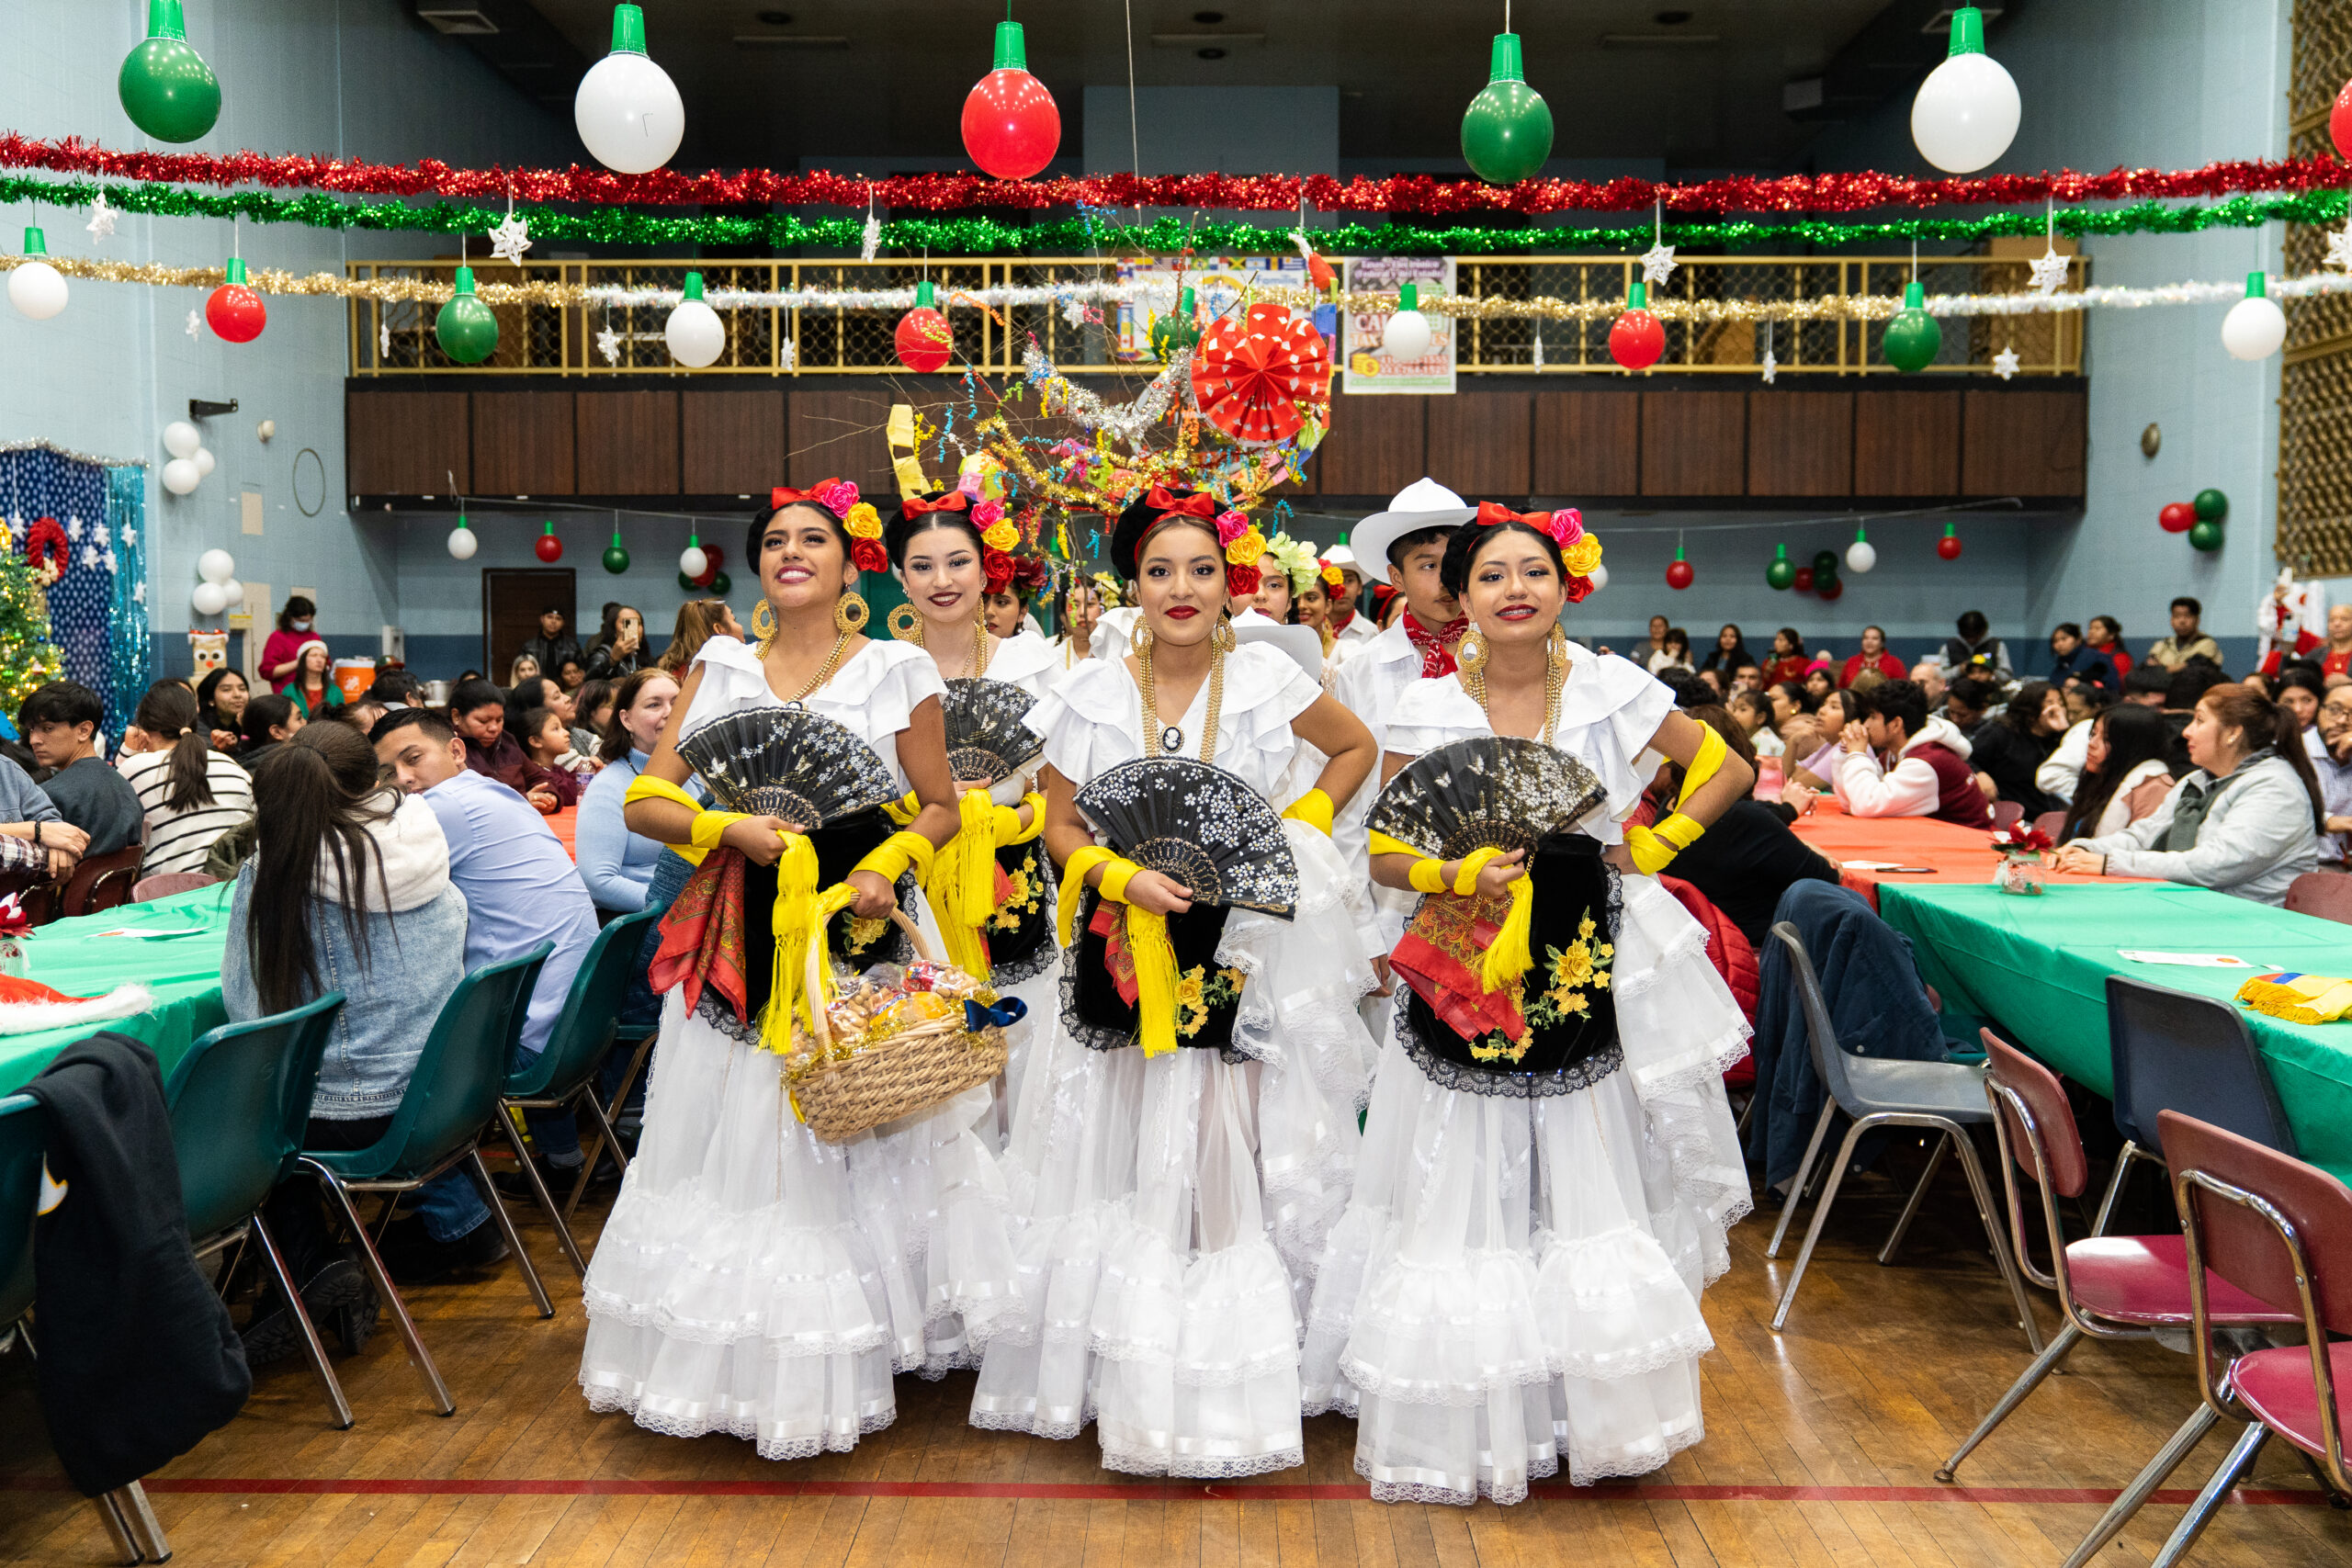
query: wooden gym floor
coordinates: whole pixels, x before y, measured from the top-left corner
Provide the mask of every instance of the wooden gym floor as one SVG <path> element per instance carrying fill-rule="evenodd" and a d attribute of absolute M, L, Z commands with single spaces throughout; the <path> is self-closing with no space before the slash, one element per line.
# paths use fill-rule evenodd
<path fill-rule="evenodd" d="M 1894 1267 L 1873 1262 L 1905 1189 L 1883 1176 L 1849 1181 L 1784 1337 L 1766 1327 L 1788 1264 L 1763 1259 L 1770 1218 L 1752 1217 L 1734 1235 L 1735 1267 L 1705 1302 L 1718 1346 L 1704 1364 L 1708 1438 L 1645 1484 L 1579 1491 L 1556 1482 L 1513 1508 L 1374 1505 L 1351 1472 L 1352 1425 L 1334 1416 L 1308 1424 L 1306 1467 L 1253 1483 L 1205 1486 L 1140 1482 L 1101 1471 L 1091 1431 L 1070 1444 L 974 1430 L 964 1423 L 971 1376 L 898 1380 L 899 1421 L 847 1454 L 776 1465 L 727 1437 L 684 1443 L 586 1410 L 573 1381 L 583 1319 L 573 1280 L 542 1224 L 525 1234 L 560 1310 L 540 1322 L 510 1265 L 475 1281 L 419 1290 L 411 1299 L 459 1406 L 454 1418 L 434 1417 L 389 1325 L 341 1372 L 359 1424 L 335 1433 L 300 1359 L 266 1369 L 243 1416 L 146 1484 L 180 1561 L 193 1568 L 245 1564 L 775 1564 L 784 1568 L 988 1568 L 1006 1564 L 1506 1568 L 1591 1558 L 1641 1564 L 2057 1564 L 2195 1402 L 2191 1360 L 2154 1346 L 2083 1346 L 1945 1488 L 1931 1473 L 2029 1359 L 1951 1167 Z M 95 1512 L 67 1490 L 50 1451 L 21 1355 L 0 1361 L 0 1562 L 98 1564 L 111 1560 Z M 2260 1568 L 2352 1563 L 2352 1517 L 2332 1510 L 2294 1458 L 2274 1442 L 2245 1492 L 2222 1510 L 2190 1561 Z M 2217 1433 L 2100 1562 L 2146 1562 L 2226 1447 Z"/>

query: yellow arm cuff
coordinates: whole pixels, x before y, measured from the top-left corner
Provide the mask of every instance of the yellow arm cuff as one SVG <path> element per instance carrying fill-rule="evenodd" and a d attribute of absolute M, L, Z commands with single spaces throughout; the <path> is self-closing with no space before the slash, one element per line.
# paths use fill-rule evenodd
<path fill-rule="evenodd" d="M 1130 861 L 1114 857 L 1105 865 L 1098 888 L 1105 898 L 1125 905 L 1127 887 L 1133 877 L 1144 868 Z"/>
<path fill-rule="evenodd" d="M 1488 846 L 1473 852 L 1461 860 L 1452 889 L 1457 896 L 1468 897 L 1476 891 L 1478 874 L 1487 863 L 1499 856 L 1502 852 L 1498 848 Z"/>
<path fill-rule="evenodd" d="M 909 828 L 922 808 L 914 792 L 910 791 L 898 801 L 885 803 L 881 809 L 899 828 Z"/>
<path fill-rule="evenodd" d="M 1720 734 L 1711 727 L 1702 725 L 1702 740 L 1697 756 L 1686 769 L 1682 789 L 1677 800 L 1678 807 L 1688 803 L 1694 793 L 1714 776 L 1729 755 L 1727 744 Z"/>
<path fill-rule="evenodd" d="M 1015 807 L 997 807 L 994 816 L 995 841 L 998 847 L 1011 847 L 1035 840 L 1042 831 L 1046 811 L 1046 799 L 1040 793 L 1031 792 Z M 1031 813 L 1030 822 L 1025 828 L 1020 823 L 1019 815 L 1021 807 L 1027 807 Z"/>
<path fill-rule="evenodd" d="M 1688 817 L 1676 812 L 1655 829 L 1634 826 L 1625 829 L 1625 841 L 1637 871 L 1655 876 L 1705 831 L 1703 825 Z"/>
<path fill-rule="evenodd" d="M 1415 862 L 1409 871 L 1409 884 L 1414 890 L 1428 895 L 1444 894 L 1450 890 L 1450 886 L 1444 878 L 1442 863 L 1433 858 L 1424 858 Z"/>
<path fill-rule="evenodd" d="M 893 834 L 858 863 L 852 872 L 873 872 L 893 886 L 911 867 L 920 882 L 928 880 L 935 852 L 934 847 L 920 834 L 902 829 Z"/>
<path fill-rule="evenodd" d="M 640 773 L 631 782 L 624 795 L 624 806 L 644 800 L 664 800 L 679 805 L 696 814 L 687 843 L 671 846 L 684 861 L 698 865 L 711 848 L 716 847 L 726 826 L 746 815 L 707 810 L 704 804 L 681 786 L 650 775 Z"/>
<path fill-rule="evenodd" d="M 1368 835 L 1368 848 L 1372 854 L 1390 853 L 1421 857 L 1424 852 L 1417 847 L 1376 830 L 1369 830 Z"/>
<path fill-rule="evenodd" d="M 1329 838 L 1333 830 L 1334 804 L 1329 795 L 1320 788 L 1313 788 L 1282 813 L 1283 818 L 1303 821 Z"/>
<path fill-rule="evenodd" d="M 1074 920 L 1085 889 L 1084 876 L 1097 865 L 1119 859 L 1115 852 L 1104 846 L 1086 845 L 1074 852 L 1063 867 L 1057 911 L 1057 933 L 1060 945 L 1066 949 L 1075 942 Z"/>

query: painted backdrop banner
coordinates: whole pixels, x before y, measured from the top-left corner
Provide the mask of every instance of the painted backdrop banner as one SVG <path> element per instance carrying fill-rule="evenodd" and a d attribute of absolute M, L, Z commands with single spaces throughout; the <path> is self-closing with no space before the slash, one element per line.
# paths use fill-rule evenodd
<path fill-rule="evenodd" d="M 145 469 L 135 467 L 116 468 L 38 447 L 0 452 L 0 508 L 5 510 L 12 548 L 22 550 L 29 529 L 40 517 L 53 518 L 65 533 L 64 570 L 48 592 L 51 638 L 63 654 L 67 676 L 85 684 L 107 702 L 107 739 L 118 740 L 144 684 L 151 660 L 143 627 L 135 648 L 118 645 L 114 614 L 119 558 L 109 502 L 110 475 L 120 473 L 143 491 Z M 118 658 L 136 670 L 129 706 L 121 705 L 115 675 Z M 133 542 L 143 560 L 143 537 Z"/>

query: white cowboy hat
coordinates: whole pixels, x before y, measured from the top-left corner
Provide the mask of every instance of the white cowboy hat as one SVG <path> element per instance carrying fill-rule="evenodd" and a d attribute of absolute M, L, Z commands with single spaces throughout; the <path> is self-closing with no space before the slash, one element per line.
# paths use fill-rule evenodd
<path fill-rule="evenodd" d="M 1343 540 L 1333 545 L 1324 551 L 1320 558 L 1325 564 L 1345 570 L 1353 570 L 1363 576 L 1363 569 L 1351 546 L 1348 541 Z"/>
<path fill-rule="evenodd" d="M 1291 658 L 1310 679 L 1319 684 L 1323 674 L 1323 654 L 1320 637 L 1313 627 L 1278 623 L 1253 610 L 1234 619 L 1233 627 L 1238 644 L 1266 643 L 1274 646 Z"/>
<path fill-rule="evenodd" d="M 1465 504 L 1455 492 L 1425 477 L 1396 494 L 1388 510 L 1366 516 L 1351 530 L 1351 545 L 1359 560 L 1374 563 L 1365 575 L 1385 580 L 1390 545 L 1402 535 L 1430 527 L 1454 527 L 1469 521 L 1476 514 L 1476 506 Z"/>

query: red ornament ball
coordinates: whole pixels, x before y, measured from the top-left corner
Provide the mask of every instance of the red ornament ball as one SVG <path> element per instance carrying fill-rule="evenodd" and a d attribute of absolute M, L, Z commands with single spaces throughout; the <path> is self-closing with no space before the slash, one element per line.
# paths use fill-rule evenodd
<path fill-rule="evenodd" d="M 1815 586 L 1815 573 L 1811 567 L 1800 567 L 1795 569 L 1793 575 L 1793 587 L 1800 592 L 1811 592 Z"/>
<path fill-rule="evenodd" d="M 2188 531 L 2198 520 L 2195 508 L 2191 502 L 2177 502 L 2162 507 L 2159 515 L 2160 528 L 2168 533 L 2177 534 Z"/>
<path fill-rule="evenodd" d="M 1610 331 L 1609 345 L 1611 357 L 1619 366 L 1629 370 L 1645 369 L 1661 359 L 1665 347 L 1665 335 L 1662 323 L 1646 310 L 1627 310 L 1616 319 Z"/>
<path fill-rule="evenodd" d="M 2348 81 L 2335 98 L 2329 116 L 2329 130 L 2331 141 L 2341 157 L 2352 161 L 2352 81 Z"/>
<path fill-rule="evenodd" d="M 535 552 L 539 559 L 544 562 L 552 563 L 560 559 L 563 553 L 562 541 L 553 534 L 548 533 L 541 536 L 535 543 Z"/>
<path fill-rule="evenodd" d="M 1936 552 L 1942 560 L 1951 561 L 1959 558 L 1962 552 L 1962 541 L 1955 535 L 1947 534 L 1937 540 Z"/>
<path fill-rule="evenodd" d="M 266 308 L 260 295 L 242 284 L 224 284 L 210 294 L 206 308 L 207 321 L 214 333 L 224 341 L 238 344 L 249 343 L 261 335 L 266 324 Z"/>
<path fill-rule="evenodd" d="M 1841 596 L 1843 592 L 1843 581 L 1834 577 L 1819 585 L 1819 596 L 1826 602 L 1833 602 Z"/>
<path fill-rule="evenodd" d="M 1679 591 L 1690 588 L 1695 578 L 1695 570 L 1686 559 L 1676 559 L 1667 567 L 1666 581 L 1669 588 Z"/>
<path fill-rule="evenodd" d="M 941 311 L 930 306 L 917 306 L 907 312 L 897 325 L 894 341 L 897 356 L 910 368 L 922 374 L 940 370 L 951 357 L 953 340 L 951 324 Z"/>
<path fill-rule="evenodd" d="M 962 110 L 961 130 L 965 148 L 982 171 L 1002 180 L 1024 180 L 1044 169 L 1057 151 L 1061 130 L 1057 108 L 1050 93 L 1039 80 L 1023 69 L 1002 68 L 992 71 L 973 87 Z"/>

